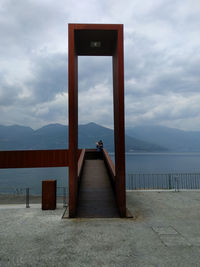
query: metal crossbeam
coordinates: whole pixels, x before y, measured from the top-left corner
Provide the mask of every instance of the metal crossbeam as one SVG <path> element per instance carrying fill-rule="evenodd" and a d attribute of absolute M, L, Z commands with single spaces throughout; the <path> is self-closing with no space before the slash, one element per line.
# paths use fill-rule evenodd
<path fill-rule="evenodd" d="M 0 151 L 0 168 L 26 168 L 45 167 L 63 167 L 68 166 L 69 162 L 68 152 L 67 148 L 62 150 L 30 150 L 8 151 Z"/>

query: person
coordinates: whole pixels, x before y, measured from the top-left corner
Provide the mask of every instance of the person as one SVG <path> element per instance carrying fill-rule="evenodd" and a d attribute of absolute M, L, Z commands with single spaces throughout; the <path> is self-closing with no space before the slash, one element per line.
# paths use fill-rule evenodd
<path fill-rule="evenodd" d="M 96 144 L 97 151 L 100 152 L 103 150 L 103 144 L 102 140 L 99 140 Z"/>
<path fill-rule="evenodd" d="M 97 152 L 100 152 L 99 142 L 96 142 L 96 146 Z"/>
<path fill-rule="evenodd" d="M 99 142 L 100 151 L 104 150 L 103 149 L 103 143 L 101 139 Z"/>

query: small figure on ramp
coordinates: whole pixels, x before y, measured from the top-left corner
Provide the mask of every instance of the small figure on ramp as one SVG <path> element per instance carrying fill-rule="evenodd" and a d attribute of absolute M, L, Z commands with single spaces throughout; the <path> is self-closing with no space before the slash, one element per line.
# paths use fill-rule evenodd
<path fill-rule="evenodd" d="M 103 150 L 103 141 L 101 140 L 99 140 L 96 144 L 97 151 L 100 152 Z"/>

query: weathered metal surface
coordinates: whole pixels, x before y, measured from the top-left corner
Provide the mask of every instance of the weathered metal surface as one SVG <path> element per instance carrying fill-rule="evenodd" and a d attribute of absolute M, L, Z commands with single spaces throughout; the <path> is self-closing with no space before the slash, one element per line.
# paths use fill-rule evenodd
<path fill-rule="evenodd" d="M 124 129 L 124 69 L 123 46 L 123 25 L 115 24 L 69 24 L 68 31 L 69 36 L 68 45 L 68 73 L 69 77 L 68 82 L 69 104 L 68 102 L 69 114 L 69 150 L 48 150 L 26 151 L 0 151 L 0 168 L 18 168 L 41 167 L 54 167 L 69 166 L 69 216 L 74 218 L 76 214 L 78 191 L 78 170 L 80 173 L 80 168 L 78 164 L 78 160 L 80 153 L 78 149 L 78 55 L 109 55 L 113 56 L 113 73 L 114 119 L 115 153 L 115 191 L 117 202 L 121 217 L 126 217 L 125 175 L 125 152 Z"/>
<path fill-rule="evenodd" d="M 69 151 L 65 149 L 61 150 L 30 150 L 8 151 L 0 151 L 0 168 L 26 168 L 45 167 L 61 167 L 68 166 L 69 164 Z"/>
<path fill-rule="evenodd" d="M 103 149 L 103 158 L 106 165 L 108 169 L 109 174 L 112 180 L 112 183 L 115 183 L 115 175 L 116 177 L 115 172 L 115 166 L 111 158 L 106 150 L 107 149 Z"/>
<path fill-rule="evenodd" d="M 124 66 L 123 43 L 123 25 L 119 24 L 69 24 L 68 30 L 69 36 L 68 55 L 69 73 L 69 151 L 70 155 L 69 166 L 69 216 L 74 217 L 76 213 L 78 185 L 77 183 L 78 171 L 77 158 L 78 122 L 78 56 L 81 55 L 100 55 L 98 56 L 107 55 L 113 56 L 113 80 L 114 112 L 115 152 L 116 175 L 115 190 L 117 201 L 121 217 L 125 217 L 126 215 L 125 175 L 125 153 L 124 110 Z"/>
<path fill-rule="evenodd" d="M 68 88 L 68 105 L 69 127 L 69 155 L 70 153 L 69 162 L 69 217 L 75 217 L 76 212 L 78 184 L 78 159 L 77 155 L 78 145 L 78 60 L 77 55 L 75 51 L 75 45 L 74 28 L 69 25 L 68 30 Z"/>
<path fill-rule="evenodd" d="M 78 178 L 79 180 L 82 172 L 85 156 L 85 149 L 82 149 L 78 160 Z"/>
<path fill-rule="evenodd" d="M 56 180 L 43 180 L 42 183 L 42 210 L 52 210 L 56 209 Z"/>
<path fill-rule="evenodd" d="M 111 25 L 104 25 L 104 29 L 102 29 L 103 25 L 101 25 L 100 29 L 97 29 L 99 25 L 96 25 L 96 27 L 94 30 L 94 25 L 92 25 L 92 29 L 86 29 L 82 27 L 84 25 L 77 25 L 75 32 L 75 41 L 76 51 L 77 55 L 87 55 L 92 56 L 90 55 L 99 56 L 112 56 L 114 51 L 117 37 L 116 27 L 113 27 L 113 31 Z"/>
<path fill-rule="evenodd" d="M 124 117 L 124 70 L 123 37 L 123 28 L 121 24 L 118 30 L 118 35 L 116 47 L 115 52 L 113 58 L 113 75 L 114 105 L 114 126 L 115 148 L 115 173 L 116 171 L 115 186 L 116 196 L 121 217 L 126 217 L 126 191 L 125 178 L 125 140 Z"/>

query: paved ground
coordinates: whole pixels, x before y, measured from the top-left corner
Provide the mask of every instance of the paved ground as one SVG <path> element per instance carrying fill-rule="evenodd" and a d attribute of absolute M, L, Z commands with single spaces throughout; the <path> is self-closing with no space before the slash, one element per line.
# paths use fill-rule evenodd
<path fill-rule="evenodd" d="M 56 211 L 42 211 L 38 205 L 31 205 L 31 209 L 25 209 L 24 205 L 8 206 L 1 205 L 0 214 L 0 266 L 82 266 L 140 266 L 144 267 L 167 266 L 188 266 L 200 266 L 200 192 L 127 192 L 127 203 L 131 212 L 135 215 L 135 219 L 60 219 L 64 211 L 61 204 Z"/>

